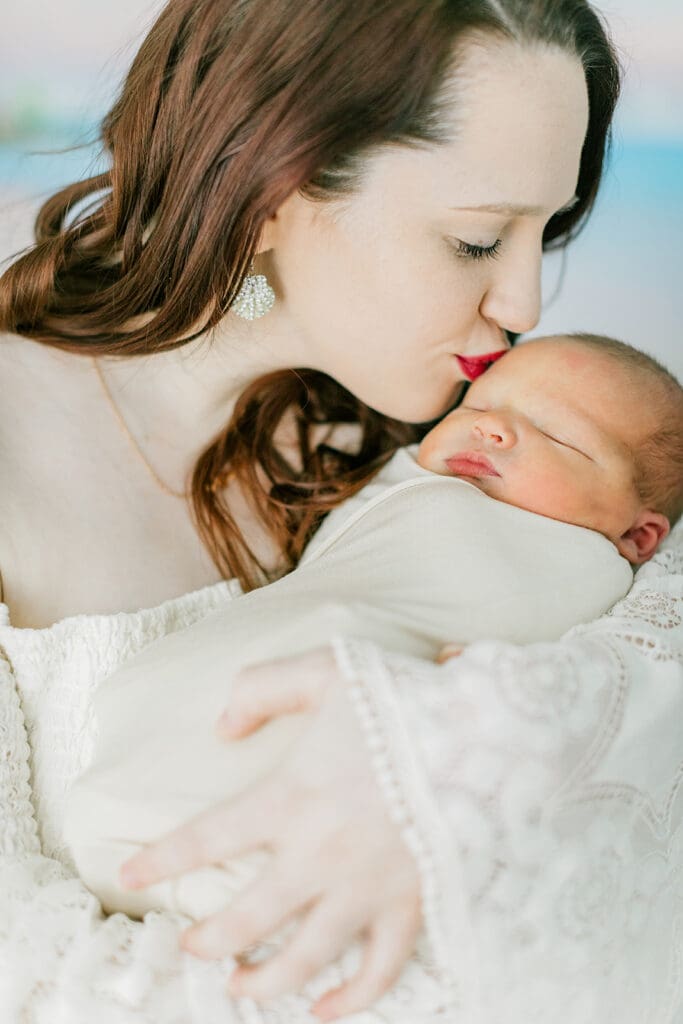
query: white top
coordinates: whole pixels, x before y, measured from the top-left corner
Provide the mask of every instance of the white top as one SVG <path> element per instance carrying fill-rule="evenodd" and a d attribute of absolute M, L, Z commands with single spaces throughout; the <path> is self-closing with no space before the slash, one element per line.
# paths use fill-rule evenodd
<path fill-rule="evenodd" d="M 526 645 L 480 641 L 443 667 L 409 655 L 386 652 L 369 640 L 334 640 L 339 665 L 363 696 L 361 721 L 386 798 L 401 815 L 421 872 L 427 933 L 398 982 L 372 1009 L 345 1019 L 351 1024 L 482 1024 L 558 1019 L 557 1006 L 563 1006 L 562 1024 L 614 1019 L 627 1024 L 673 1024 L 681 1008 L 683 828 L 683 528 L 679 525 L 654 559 L 640 569 L 630 593 L 607 616 L 572 630 L 560 641 Z M 176 949 L 183 918 L 150 912 L 142 923 L 118 914 L 105 918 L 64 857 L 59 824 L 65 791 L 88 761 L 92 736 L 91 699 L 100 682 L 124 661 L 155 639 L 197 621 L 239 593 L 230 580 L 137 612 L 70 617 L 45 629 L 13 629 L 6 606 L 0 605 L 0 1014 L 3 1024 L 90 1024 L 94 1020 L 125 1024 L 310 1024 L 310 1001 L 356 970 L 359 946 L 319 975 L 300 995 L 273 1000 L 264 1008 L 225 996 L 226 964 L 201 961 Z"/>

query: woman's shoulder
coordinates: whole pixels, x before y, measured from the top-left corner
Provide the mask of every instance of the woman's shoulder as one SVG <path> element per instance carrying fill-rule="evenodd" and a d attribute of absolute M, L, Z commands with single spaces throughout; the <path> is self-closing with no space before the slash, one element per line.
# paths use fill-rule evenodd
<path fill-rule="evenodd" d="M 57 475 L 57 454 L 64 448 L 69 429 L 68 418 L 73 409 L 72 395 L 67 393 L 70 372 L 68 354 L 18 335 L 0 332 L 0 577 L 2 585 L 0 599 L 5 603 L 19 574 L 16 552 L 21 549 L 24 565 L 36 543 L 52 544 L 53 539 L 45 536 L 42 526 L 53 521 L 57 530 L 57 517 L 50 514 L 50 502 L 60 485 Z M 27 571 L 34 572 L 35 564 Z"/>

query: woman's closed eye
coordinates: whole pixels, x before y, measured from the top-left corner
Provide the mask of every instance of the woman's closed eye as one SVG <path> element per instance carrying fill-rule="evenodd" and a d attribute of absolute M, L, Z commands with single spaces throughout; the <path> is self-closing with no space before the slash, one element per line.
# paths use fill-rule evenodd
<path fill-rule="evenodd" d="M 453 248 L 458 257 L 477 261 L 484 259 L 495 259 L 499 254 L 502 244 L 502 240 L 498 239 L 490 246 L 479 245 L 459 239 L 455 239 L 456 244 Z"/>

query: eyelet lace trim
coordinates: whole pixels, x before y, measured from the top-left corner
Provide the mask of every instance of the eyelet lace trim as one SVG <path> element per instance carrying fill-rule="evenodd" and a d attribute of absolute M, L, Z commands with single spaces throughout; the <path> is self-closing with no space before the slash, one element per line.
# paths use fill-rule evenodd
<path fill-rule="evenodd" d="M 401 829 L 401 835 L 414 856 L 421 881 L 421 901 L 425 931 L 431 947 L 432 962 L 427 964 L 444 991 L 444 1011 L 460 1011 L 468 1003 L 465 993 L 467 972 L 463 970 L 467 956 L 465 944 L 454 950 L 442 928 L 442 918 L 437 909 L 437 900 L 449 900 L 459 905 L 457 912 L 461 920 L 466 920 L 462 910 L 463 888 L 458 882 L 455 870 L 457 859 L 446 856 L 450 845 L 431 794 L 420 783 L 420 775 L 409 754 L 411 744 L 397 712 L 390 721 L 386 715 L 395 704 L 390 677 L 386 667 L 371 648 L 336 635 L 331 643 L 340 673 L 350 684 L 347 692 L 365 737 L 377 780 L 384 794 L 390 816 Z M 403 753 L 400 761 L 393 756 L 396 747 Z"/>

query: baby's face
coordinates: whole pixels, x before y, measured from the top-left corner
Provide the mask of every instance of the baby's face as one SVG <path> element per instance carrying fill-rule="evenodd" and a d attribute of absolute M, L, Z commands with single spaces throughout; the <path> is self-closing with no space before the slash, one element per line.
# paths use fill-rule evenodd
<path fill-rule="evenodd" d="M 634 398 L 633 386 L 620 367 L 599 352 L 566 338 L 524 342 L 500 359 L 472 384 L 462 404 L 444 418 L 423 440 L 418 451 L 418 464 L 439 474 L 463 477 L 495 499 L 556 519 L 597 530 L 616 543 L 642 508 L 635 481 L 634 450 L 647 431 L 654 427 L 654 413 Z"/>

